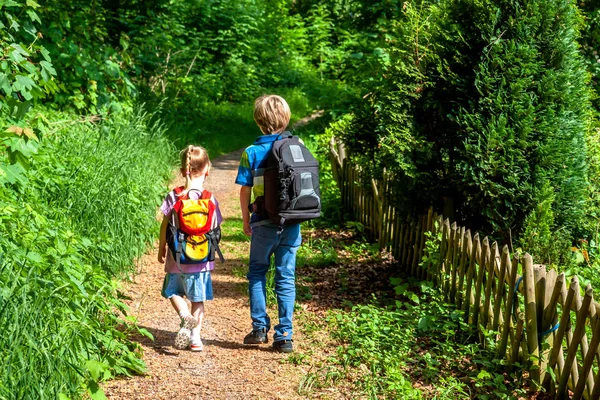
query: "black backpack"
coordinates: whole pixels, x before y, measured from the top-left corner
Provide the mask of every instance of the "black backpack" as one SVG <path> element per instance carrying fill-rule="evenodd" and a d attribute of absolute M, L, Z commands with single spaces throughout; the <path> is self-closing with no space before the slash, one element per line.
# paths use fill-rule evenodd
<path fill-rule="evenodd" d="M 293 136 L 288 132 L 283 132 L 274 142 L 268 155 L 266 168 L 264 174 L 264 199 L 257 199 L 257 211 L 275 224 L 282 226 L 294 224 L 320 217 L 321 211 L 321 205 L 319 179 L 319 163 L 297 136 Z"/>

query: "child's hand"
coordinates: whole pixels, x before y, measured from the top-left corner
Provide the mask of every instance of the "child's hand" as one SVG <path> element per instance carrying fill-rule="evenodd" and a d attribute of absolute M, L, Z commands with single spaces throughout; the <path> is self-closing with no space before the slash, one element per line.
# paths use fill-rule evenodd
<path fill-rule="evenodd" d="M 159 263 L 164 263 L 165 261 L 166 252 L 166 248 L 167 247 L 163 246 L 159 248 L 158 255 L 158 259 Z"/>
<path fill-rule="evenodd" d="M 243 227 L 243 231 L 247 236 L 251 236 L 252 234 L 252 230 L 249 222 L 244 222 Z"/>

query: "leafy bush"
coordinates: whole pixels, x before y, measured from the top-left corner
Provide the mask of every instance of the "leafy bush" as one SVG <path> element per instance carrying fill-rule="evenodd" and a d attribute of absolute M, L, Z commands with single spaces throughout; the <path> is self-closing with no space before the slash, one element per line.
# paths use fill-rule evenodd
<path fill-rule="evenodd" d="M 354 126 L 346 132 L 345 139 L 365 166 L 372 166 L 374 174 L 381 173 L 384 166 L 395 174 L 396 184 L 401 189 L 397 201 L 407 211 L 422 211 L 423 206 L 433 204 L 451 218 L 460 219 L 471 228 L 493 232 L 505 241 L 523 232 L 525 220 L 544 197 L 547 186 L 554 192 L 552 229 L 564 228 L 573 236 L 583 234 L 580 228 L 584 213 L 587 180 L 585 139 L 590 127 L 590 93 L 586 86 L 587 74 L 577 43 L 580 20 L 578 11 L 572 2 L 546 1 L 515 2 L 499 0 L 475 1 L 459 0 L 442 2 L 415 1 L 406 3 L 403 20 L 393 25 L 394 38 L 391 42 L 389 66 L 385 72 L 383 84 L 367 95 L 363 105 L 354 112 Z"/>
<path fill-rule="evenodd" d="M 359 391 L 368 395 L 370 399 L 387 398 L 419 399 L 426 398 L 446 399 L 489 398 L 507 398 L 524 391 L 520 374 L 508 375 L 500 360 L 494 359 L 493 334 L 490 343 L 491 348 L 482 349 L 477 342 L 476 334 L 462 320 L 462 314 L 443 301 L 441 296 L 423 282 L 417 288 L 400 278 L 392 278 L 398 300 L 387 306 L 380 305 L 381 301 L 374 300 L 371 304 L 354 306 L 350 312 L 333 312 L 328 319 L 331 334 L 343 344 L 338 349 L 335 361 L 348 371 L 358 369 L 361 377 L 353 382 Z"/>
<path fill-rule="evenodd" d="M 140 373 L 146 368 L 139 358 L 139 347 L 126 338 L 129 319 L 122 319 L 126 307 L 119 297 L 117 284 L 111 279 L 131 268 L 132 260 L 146 250 L 156 233 L 155 211 L 170 173 L 173 149 L 164 138 L 161 126 L 151 124 L 148 114 L 139 113 L 93 126 L 70 114 L 55 115 L 55 121 L 39 145 L 38 153 L 29 159 L 31 166 L 20 183 L 1 182 L 0 190 L 0 329 L 4 334 L 0 336 L 0 398 L 56 398 L 61 394 L 76 397 L 84 386 L 92 394 L 99 392 L 97 381 L 119 374 Z M 6 164 L 8 160 L 3 153 L 0 164 Z"/>

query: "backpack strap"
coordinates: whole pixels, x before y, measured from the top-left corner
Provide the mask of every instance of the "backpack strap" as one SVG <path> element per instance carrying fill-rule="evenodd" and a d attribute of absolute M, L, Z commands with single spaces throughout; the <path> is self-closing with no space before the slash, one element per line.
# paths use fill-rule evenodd
<path fill-rule="evenodd" d="M 221 235 L 219 226 L 205 234 L 210 241 L 211 245 L 209 251 L 209 260 L 213 260 L 215 259 L 214 255 L 215 251 L 216 251 L 222 264 L 225 260 L 222 251 L 220 250 L 219 243 Z"/>
<path fill-rule="evenodd" d="M 285 131 L 277 135 L 277 139 L 276 140 L 286 139 L 287 138 L 291 138 L 293 136 L 289 131 Z"/>
<path fill-rule="evenodd" d="M 185 187 L 183 186 L 178 186 L 180 187 L 175 187 L 173 190 L 176 195 L 180 195 L 185 189 Z"/>
<path fill-rule="evenodd" d="M 180 272 L 183 273 L 181 268 L 180 261 L 183 250 L 183 246 L 184 234 L 179 230 L 179 226 L 178 219 L 175 214 L 177 213 L 173 209 L 171 212 L 172 223 L 171 221 L 170 228 L 173 236 L 173 240 L 177 240 L 177 248 L 176 246 L 174 257 L 176 261 L 177 266 Z"/>

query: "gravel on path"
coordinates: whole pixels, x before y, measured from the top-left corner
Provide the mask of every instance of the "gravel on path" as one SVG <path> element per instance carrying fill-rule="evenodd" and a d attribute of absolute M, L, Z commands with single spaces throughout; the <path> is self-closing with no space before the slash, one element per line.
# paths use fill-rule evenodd
<path fill-rule="evenodd" d="M 218 263 L 213 274 L 213 285 L 215 300 L 207 303 L 202 333 L 204 352 L 179 351 L 173 347 L 174 338 L 179 326 L 179 319 L 169 303 L 160 293 L 164 276 L 163 265 L 158 263 L 156 247 L 138 261 L 138 274 L 122 289 L 129 298 L 130 314 L 136 317 L 139 325 L 153 334 L 155 341 L 136 335 L 133 339 L 141 344 L 148 369 L 145 375 L 113 380 L 102 384 L 108 399 L 291 399 L 302 398 L 296 393 L 302 374 L 301 367 L 283 362 L 288 356 L 272 351 L 270 345 L 259 346 L 244 346 L 242 342 L 245 335 L 251 328 L 247 295 L 241 290 L 244 279 L 232 275 L 232 268 L 244 262 L 232 256 L 233 246 L 238 254 L 242 245 L 246 254 L 249 247 L 249 241 L 245 243 L 222 243 L 222 249 L 227 260 L 225 264 Z M 238 187 L 234 182 L 242 149 L 214 160 L 206 185 L 219 201 L 225 225 L 228 219 L 240 218 Z M 302 341 L 302 335 L 300 331 L 296 335 L 296 341 Z"/>

